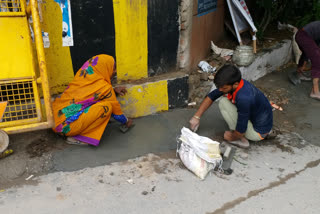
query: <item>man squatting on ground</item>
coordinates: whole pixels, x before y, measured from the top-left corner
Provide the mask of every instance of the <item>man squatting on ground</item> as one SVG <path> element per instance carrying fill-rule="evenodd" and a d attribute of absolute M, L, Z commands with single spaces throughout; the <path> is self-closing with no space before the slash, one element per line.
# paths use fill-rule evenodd
<path fill-rule="evenodd" d="M 214 83 L 217 88 L 208 94 L 193 117 L 189 120 L 190 127 L 193 131 L 197 130 L 200 124 L 200 118 L 204 113 L 212 104 L 216 100 L 221 97 L 222 97 L 219 103 L 219 109 L 224 119 L 227 123 L 231 131 L 225 131 L 224 135 L 224 139 L 233 144 L 243 148 L 249 148 L 249 140 L 254 141 L 260 141 L 266 138 L 271 131 L 273 124 L 273 112 L 270 103 L 263 93 L 253 85 L 247 81 L 241 78 L 241 73 L 238 68 L 232 65 L 225 65 L 219 70 L 215 76 Z"/>
<path fill-rule="evenodd" d="M 303 77 L 302 73 L 307 60 L 310 59 L 312 66 L 311 75 L 313 83 L 312 91 L 309 96 L 314 99 L 320 100 L 319 84 L 320 72 L 320 49 L 318 45 L 320 45 L 320 21 L 315 21 L 308 24 L 298 31 L 295 37 L 295 39 L 299 47 L 302 52 L 299 62 L 297 72 L 300 73 L 300 80 L 307 80 Z"/>

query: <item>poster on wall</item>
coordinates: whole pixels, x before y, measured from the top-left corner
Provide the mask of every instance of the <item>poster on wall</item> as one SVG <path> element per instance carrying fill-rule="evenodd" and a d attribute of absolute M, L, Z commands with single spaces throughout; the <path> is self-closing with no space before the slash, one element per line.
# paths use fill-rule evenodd
<path fill-rule="evenodd" d="M 247 7 L 245 3 L 245 0 L 227 0 L 228 5 L 230 13 L 234 27 L 234 30 L 240 44 L 241 46 L 242 44 L 242 40 L 240 34 L 250 29 L 251 29 L 252 33 L 252 36 L 254 53 L 256 53 L 256 35 L 257 29 L 254 24 L 253 20 Z"/>
<path fill-rule="evenodd" d="M 49 33 L 47 32 L 43 32 L 42 30 L 42 36 L 43 40 L 44 48 L 49 48 L 50 46 Z"/>
<path fill-rule="evenodd" d="M 251 20 L 253 20 L 250 13 L 248 8 L 245 2 L 245 0 L 239 0 L 240 3 L 243 8 Z"/>
<path fill-rule="evenodd" d="M 217 9 L 217 1 L 219 0 L 198 0 L 198 15 L 196 16 L 202 16 L 214 11 Z"/>
<path fill-rule="evenodd" d="M 250 13 L 248 9 L 244 0 L 236 0 L 239 1 L 240 5 L 239 4 L 236 5 L 235 3 L 231 4 L 233 14 L 235 19 L 237 23 L 237 27 L 239 32 L 241 32 L 249 29 L 251 27 L 248 25 L 252 24 L 249 22 L 251 21 L 253 23 L 253 21 Z M 238 9 L 241 4 L 243 10 L 242 12 L 240 9 Z M 244 12 L 245 12 L 248 18 L 246 20 L 245 16 Z M 235 2 L 234 0 L 233 2 Z"/>
<path fill-rule="evenodd" d="M 61 9 L 62 13 L 62 45 L 65 46 L 73 46 L 73 33 L 72 28 L 71 13 L 71 9 L 70 0 L 53 0 L 58 3 Z"/>

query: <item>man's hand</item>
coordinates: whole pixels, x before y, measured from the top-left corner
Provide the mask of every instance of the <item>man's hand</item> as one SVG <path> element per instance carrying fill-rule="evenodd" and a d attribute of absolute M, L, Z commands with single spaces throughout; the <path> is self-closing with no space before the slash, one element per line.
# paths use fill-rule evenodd
<path fill-rule="evenodd" d="M 300 74 L 304 72 L 304 67 L 298 67 L 297 69 L 297 73 L 301 73 Z"/>
<path fill-rule="evenodd" d="M 190 129 L 195 132 L 196 132 L 200 124 L 200 119 L 196 118 L 197 117 L 192 117 L 189 122 L 190 126 Z"/>
<path fill-rule="evenodd" d="M 115 93 L 121 96 L 124 96 L 127 92 L 126 87 L 121 87 L 120 85 L 119 87 L 115 87 L 114 89 Z"/>
<path fill-rule="evenodd" d="M 213 101 L 208 97 L 206 97 L 201 104 L 199 108 L 195 114 L 190 120 L 189 122 L 190 126 L 190 129 L 195 132 L 196 132 L 200 124 L 200 118 L 207 109 L 212 105 Z"/>
<path fill-rule="evenodd" d="M 302 73 L 306 71 L 307 69 L 306 70 L 307 62 L 308 61 L 304 61 L 303 65 L 302 66 L 297 68 L 297 72 L 300 73 Z"/>

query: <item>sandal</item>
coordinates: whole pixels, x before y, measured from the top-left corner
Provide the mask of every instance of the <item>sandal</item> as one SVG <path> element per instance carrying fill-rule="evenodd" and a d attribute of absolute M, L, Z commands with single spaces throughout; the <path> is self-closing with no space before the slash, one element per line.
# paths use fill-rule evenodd
<path fill-rule="evenodd" d="M 231 144 L 239 147 L 245 149 L 249 148 L 250 145 L 249 142 L 242 142 L 241 140 L 238 140 L 234 141 L 229 141 L 227 142 Z"/>
<path fill-rule="evenodd" d="M 77 140 L 72 137 L 67 137 L 66 141 L 64 141 L 68 144 L 72 145 L 76 145 L 87 146 L 88 144 L 84 142 Z"/>
<path fill-rule="evenodd" d="M 303 73 L 299 74 L 298 75 L 299 79 L 302 81 L 312 81 L 312 80 L 311 76 L 309 76 Z"/>

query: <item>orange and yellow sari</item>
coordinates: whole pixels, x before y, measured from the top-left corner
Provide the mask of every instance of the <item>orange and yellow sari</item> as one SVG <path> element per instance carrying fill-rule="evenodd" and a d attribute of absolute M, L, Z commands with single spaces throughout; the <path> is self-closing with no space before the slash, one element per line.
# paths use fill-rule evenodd
<path fill-rule="evenodd" d="M 88 60 L 78 71 L 72 81 L 60 97 L 56 98 L 52 105 L 53 105 L 53 110 L 55 122 L 55 126 L 54 131 L 64 136 L 71 136 L 80 141 L 96 146 L 98 146 L 103 133 L 108 123 L 111 116 L 121 116 L 126 120 L 121 123 L 125 123 L 127 119 L 124 116 L 121 110 L 120 105 L 116 98 L 116 96 L 111 84 L 111 79 L 115 62 L 112 56 L 104 55 L 97 55 Z"/>

